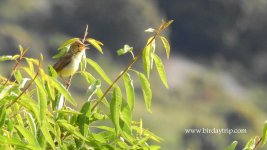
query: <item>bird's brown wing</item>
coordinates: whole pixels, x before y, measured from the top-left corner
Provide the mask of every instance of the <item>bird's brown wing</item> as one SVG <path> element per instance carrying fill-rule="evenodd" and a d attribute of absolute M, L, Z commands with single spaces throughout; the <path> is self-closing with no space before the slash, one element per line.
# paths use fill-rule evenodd
<path fill-rule="evenodd" d="M 60 71 L 71 62 L 72 58 L 71 60 L 72 55 L 66 55 L 62 57 L 53 65 L 53 67 L 58 73 Z"/>

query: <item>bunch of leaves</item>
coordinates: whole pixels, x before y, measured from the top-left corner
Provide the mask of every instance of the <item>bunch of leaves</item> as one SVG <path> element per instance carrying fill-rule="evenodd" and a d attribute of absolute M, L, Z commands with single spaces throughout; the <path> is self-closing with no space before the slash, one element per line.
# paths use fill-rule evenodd
<path fill-rule="evenodd" d="M 168 87 L 167 81 L 162 61 L 156 53 L 156 44 L 155 40 L 159 37 L 165 47 L 167 56 L 169 57 L 170 49 L 169 43 L 160 33 L 173 22 L 172 21 L 166 22 L 163 21 L 159 28 L 151 31 L 153 35 L 149 39 L 143 50 L 135 56 L 132 49 L 128 46 L 124 46 L 124 50 L 118 50 L 119 56 L 128 53 L 132 53 L 132 60 L 113 82 L 96 61 L 89 58 L 84 58 L 85 62 L 96 71 L 100 79 L 96 78 L 96 76 L 86 71 L 86 65 L 81 63 L 81 70 L 75 75 L 81 75 L 88 84 L 87 97 L 84 101 L 80 110 L 77 109 L 76 102 L 68 90 L 57 78 L 57 74 L 51 65 L 48 68 L 48 73 L 45 72 L 42 66 L 43 59 L 42 54 L 39 59 L 24 57 L 27 51 L 20 46 L 20 54 L 13 56 L 1 56 L 0 61 L 12 60 L 16 62 L 8 78 L 3 77 L 0 86 L 0 149 L 94 149 L 159 149 L 158 145 L 150 145 L 149 141 L 161 142 L 162 139 L 143 127 L 143 120 L 135 121 L 132 119 L 135 103 L 135 92 L 133 82 L 130 75 L 137 75 L 140 81 L 146 108 L 151 113 L 151 108 L 152 92 L 150 86 L 149 77 L 150 71 L 155 63 L 159 75 L 164 85 Z M 65 54 L 68 46 L 77 39 L 73 38 L 61 45 L 59 54 L 55 56 L 57 58 Z M 140 58 L 142 58 L 144 66 L 145 74 L 131 67 Z M 102 43 L 91 38 L 86 39 L 82 41 L 87 41 L 102 53 Z M 115 83 L 122 78 L 125 87 L 121 87 Z M 104 82 L 110 86 L 104 91 L 101 85 Z M 27 64 L 21 65 L 21 60 L 25 60 Z M 122 92 L 121 88 L 125 88 L 125 93 Z M 14 77 L 15 81 L 9 81 Z"/>
<path fill-rule="evenodd" d="M 255 150 L 260 147 L 262 148 L 266 143 L 267 139 L 267 121 L 265 121 L 263 128 L 262 134 L 259 138 L 259 136 L 256 136 L 252 138 L 249 140 L 248 141 L 243 149 L 244 150 Z M 227 150 L 235 150 L 238 143 L 238 141 L 233 141 L 233 143 L 226 148 L 224 149 Z"/>

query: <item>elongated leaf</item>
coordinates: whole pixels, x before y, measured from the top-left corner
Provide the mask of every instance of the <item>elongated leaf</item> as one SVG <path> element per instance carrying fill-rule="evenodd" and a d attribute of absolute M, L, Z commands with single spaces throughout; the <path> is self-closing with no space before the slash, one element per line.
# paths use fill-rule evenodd
<path fill-rule="evenodd" d="M 122 97 L 120 88 L 116 87 L 115 87 L 113 91 L 112 100 L 111 98 L 110 107 L 111 119 L 115 127 L 116 133 L 118 134 L 120 130 L 120 114 L 122 102 Z"/>
<path fill-rule="evenodd" d="M 90 73 L 82 71 L 81 73 L 89 84 L 94 83 L 92 82 L 96 81 L 96 80 Z M 101 89 L 99 87 L 96 92 L 97 97 L 100 98 L 102 97 L 103 93 Z M 105 106 L 109 108 L 110 107 L 108 102 L 106 98 L 105 97 L 102 101 Z"/>
<path fill-rule="evenodd" d="M 243 149 L 246 150 L 253 150 L 255 148 L 256 140 L 258 138 L 251 138 L 246 144 L 245 148 Z"/>
<path fill-rule="evenodd" d="M 21 126 L 18 125 L 14 127 L 22 134 L 25 139 L 26 140 L 30 143 L 29 144 L 36 146 L 36 148 L 40 148 L 38 141 L 36 139 L 32 133 L 25 128 Z"/>
<path fill-rule="evenodd" d="M 46 93 L 43 87 L 41 86 L 37 86 L 37 90 L 36 88 L 37 92 L 38 101 L 40 112 L 40 120 L 45 120 L 47 108 L 47 100 Z"/>
<path fill-rule="evenodd" d="M 58 120 L 57 123 L 69 132 L 74 135 L 78 138 L 82 139 L 81 140 L 87 141 L 89 140 L 85 137 L 79 132 L 77 130 L 74 126 L 70 124 L 65 120 Z"/>
<path fill-rule="evenodd" d="M 135 95 L 134 91 L 133 80 L 131 79 L 129 74 L 127 73 L 123 75 L 124 84 L 127 98 L 127 101 L 131 111 L 133 111 L 135 103 Z"/>
<path fill-rule="evenodd" d="M 112 82 L 100 66 L 94 61 L 88 58 L 86 59 L 88 64 L 92 66 L 95 70 L 96 71 L 97 71 L 100 76 L 109 84 L 112 84 Z"/>
<path fill-rule="evenodd" d="M 142 53 L 142 57 L 144 69 L 146 73 L 146 75 L 149 79 L 150 73 L 151 68 L 150 70 L 151 64 L 150 54 L 151 46 L 149 45 L 145 47 Z"/>
<path fill-rule="evenodd" d="M 4 145 L 4 144 L 8 144 L 16 146 L 18 148 L 25 149 L 29 149 L 34 150 L 34 149 L 38 150 L 38 148 L 36 146 L 28 144 L 29 143 L 25 143 L 21 141 L 16 138 L 9 138 L 5 136 L 1 135 L 0 136 L 0 143 Z"/>
<path fill-rule="evenodd" d="M 86 63 L 87 65 L 86 58 L 86 54 L 84 50 L 82 57 L 82 59 L 80 65 L 80 69 L 81 71 L 85 71 L 86 69 L 86 65 L 87 67 Z"/>
<path fill-rule="evenodd" d="M 13 56 L 9 55 L 3 55 L 5 56 L 0 56 L 0 62 L 10 60 L 14 60 L 18 58 L 20 56 L 18 55 Z"/>
<path fill-rule="evenodd" d="M 31 113 L 27 112 L 26 115 L 27 120 L 32 133 L 36 138 L 37 132 L 36 124 L 33 117 Z"/>
<path fill-rule="evenodd" d="M 165 49 L 167 57 L 169 60 L 170 52 L 170 46 L 168 41 L 165 37 L 161 36 L 160 37 Z"/>
<path fill-rule="evenodd" d="M 14 72 L 14 76 L 17 82 L 20 83 L 21 83 L 23 78 L 19 70 L 17 70 Z"/>
<path fill-rule="evenodd" d="M 157 70 L 161 80 L 165 86 L 167 89 L 168 87 L 168 86 L 166 74 L 164 67 L 164 66 L 161 59 L 160 60 L 160 56 L 159 58 L 154 52 L 153 57 L 153 58 L 155 62 Z"/>
<path fill-rule="evenodd" d="M 68 48 L 66 47 L 62 48 L 60 50 L 56 55 L 52 56 L 53 59 L 61 58 L 63 56 L 68 52 Z"/>
<path fill-rule="evenodd" d="M 33 112 L 31 113 L 35 116 L 34 117 L 38 123 L 39 124 L 41 124 L 40 116 L 40 112 L 39 108 L 37 104 L 35 104 L 35 99 L 34 101 L 30 95 L 23 94 L 25 95 L 22 95 L 19 101 L 18 102 L 21 106 L 25 107 L 29 112 Z"/>
<path fill-rule="evenodd" d="M 50 65 L 48 67 L 48 75 L 54 78 L 58 77 L 57 76 L 57 73 L 55 69 Z"/>
<path fill-rule="evenodd" d="M 1 100 L 6 96 L 7 96 L 10 91 L 11 91 L 14 86 L 15 85 L 7 85 L 9 86 L 5 86 L 4 89 L 3 88 L 1 92 L 0 90 L 0 100 Z"/>
<path fill-rule="evenodd" d="M 239 142 L 235 141 L 233 143 L 223 150 L 235 150 L 235 146 L 236 147 L 238 143 Z"/>
<path fill-rule="evenodd" d="M 45 139 L 50 145 L 52 148 L 52 149 L 56 149 L 55 143 L 54 142 L 50 134 L 49 129 L 47 126 L 48 126 L 47 121 L 43 121 L 43 122 L 40 129 L 41 129 L 42 134 L 44 135 Z"/>
<path fill-rule="evenodd" d="M 4 125 L 6 118 L 6 110 L 5 106 L 1 106 L 0 109 L 0 128 Z"/>
<path fill-rule="evenodd" d="M 265 145 L 265 144 L 267 140 L 267 121 L 265 121 L 262 133 L 262 146 Z"/>
<path fill-rule="evenodd" d="M 78 116 L 77 123 L 80 129 L 81 134 L 85 136 L 87 136 L 87 135 L 89 131 L 89 119 L 91 112 L 91 106 L 90 102 L 86 102 L 82 107 L 80 113 L 81 111 L 81 115 Z"/>
<path fill-rule="evenodd" d="M 123 120 L 123 121 L 127 126 L 128 129 L 131 129 L 132 113 L 132 111 L 130 109 L 129 105 L 124 101 L 122 101 L 121 111 L 120 116 L 121 120 Z"/>
<path fill-rule="evenodd" d="M 148 80 L 145 76 L 145 75 L 139 72 L 138 75 L 140 80 L 142 91 L 144 98 L 146 106 L 147 111 L 150 112 L 151 112 L 151 108 L 152 92 L 150 86 L 150 84 Z"/>
<path fill-rule="evenodd" d="M 103 54 L 103 50 L 102 50 L 101 46 L 103 46 L 103 42 L 102 44 L 101 42 L 91 38 L 89 38 L 85 40 L 87 41 L 91 44 L 102 54 Z"/>
<path fill-rule="evenodd" d="M 103 130 L 110 132 L 115 133 L 115 132 L 114 128 L 113 128 L 106 126 L 93 126 L 91 127 Z"/>
<path fill-rule="evenodd" d="M 132 126 L 133 130 L 134 130 L 139 133 L 142 133 L 142 135 L 150 137 L 150 139 L 151 139 L 159 143 L 163 141 L 163 139 L 153 133 L 149 131 L 144 129 L 137 126 Z"/>
<path fill-rule="evenodd" d="M 92 134 L 93 139 L 101 143 L 107 143 L 106 139 L 100 134 Z"/>
<path fill-rule="evenodd" d="M 64 42 L 58 49 L 59 50 L 66 47 L 71 44 L 80 39 L 78 38 L 74 38 L 70 39 Z"/>
<path fill-rule="evenodd" d="M 88 88 L 86 94 L 88 98 L 88 102 L 90 100 L 93 95 L 94 95 L 98 88 L 100 88 L 101 84 L 101 81 L 99 80 L 97 80 L 93 82 Z"/>
<path fill-rule="evenodd" d="M 167 23 L 163 22 L 164 23 L 165 23 L 163 27 L 163 29 L 167 28 L 174 20 L 169 20 Z"/>
<path fill-rule="evenodd" d="M 66 88 L 58 81 L 56 79 L 49 76 L 47 76 L 49 80 L 49 81 L 51 84 L 53 86 L 64 96 L 69 103 L 75 106 L 76 104 L 73 98 Z"/>

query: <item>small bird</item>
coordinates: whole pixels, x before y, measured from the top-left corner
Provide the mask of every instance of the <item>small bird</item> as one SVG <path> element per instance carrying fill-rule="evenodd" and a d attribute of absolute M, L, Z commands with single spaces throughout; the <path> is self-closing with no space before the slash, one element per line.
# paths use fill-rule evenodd
<path fill-rule="evenodd" d="M 79 69 L 79 65 L 81 61 L 83 53 L 86 49 L 87 49 L 86 44 L 82 43 L 80 40 L 78 40 L 76 41 L 70 45 L 70 47 L 67 53 L 56 62 L 53 67 L 56 71 L 60 77 L 71 76 Z"/>

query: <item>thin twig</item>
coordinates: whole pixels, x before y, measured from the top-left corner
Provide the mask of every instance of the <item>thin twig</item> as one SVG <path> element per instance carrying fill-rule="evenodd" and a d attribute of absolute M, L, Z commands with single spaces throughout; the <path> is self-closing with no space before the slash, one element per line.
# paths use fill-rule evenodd
<path fill-rule="evenodd" d="M 257 142 L 254 148 L 252 149 L 255 150 L 256 150 L 257 146 L 262 142 L 262 136 Z"/>
<path fill-rule="evenodd" d="M 87 23 L 86 28 L 82 42 L 84 43 L 88 34 L 88 25 Z"/>
<path fill-rule="evenodd" d="M 39 61 L 38 70 L 35 75 L 34 77 L 30 82 L 24 89 L 22 92 L 23 93 L 20 93 L 18 97 L 16 97 L 9 105 L 8 104 L 6 108 L 9 108 L 10 107 L 19 100 L 20 97 L 28 90 L 35 80 L 39 74 L 41 67 L 41 58 Z"/>
<path fill-rule="evenodd" d="M 8 78 L 3 85 L 3 86 L 7 86 L 6 85 L 11 79 L 14 72 L 19 65 L 21 61 L 24 57 L 23 57 L 27 51 L 26 49 L 25 51 L 24 51 L 21 53 L 19 58 L 15 60 L 17 61 L 16 62 L 12 68 L 12 70 Z"/>
<path fill-rule="evenodd" d="M 107 89 L 104 93 L 96 102 L 92 107 L 92 111 L 91 109 L 92 113 L 93 111 L 96 107 L 104 98 L 108 93 L 117 81 L 129 70 L 138 59 L 142 56 L 142 52 L 144 51 L 145 47 L 151 44 L 155 38 L 159 35 L 163 28 L 166 23 L 162 24 L 161 24 L 159 28 L 156 31 L 153 36 L 150 40 L 145 46 L 132 60 L 127 66 L 117 77 Z"/>

